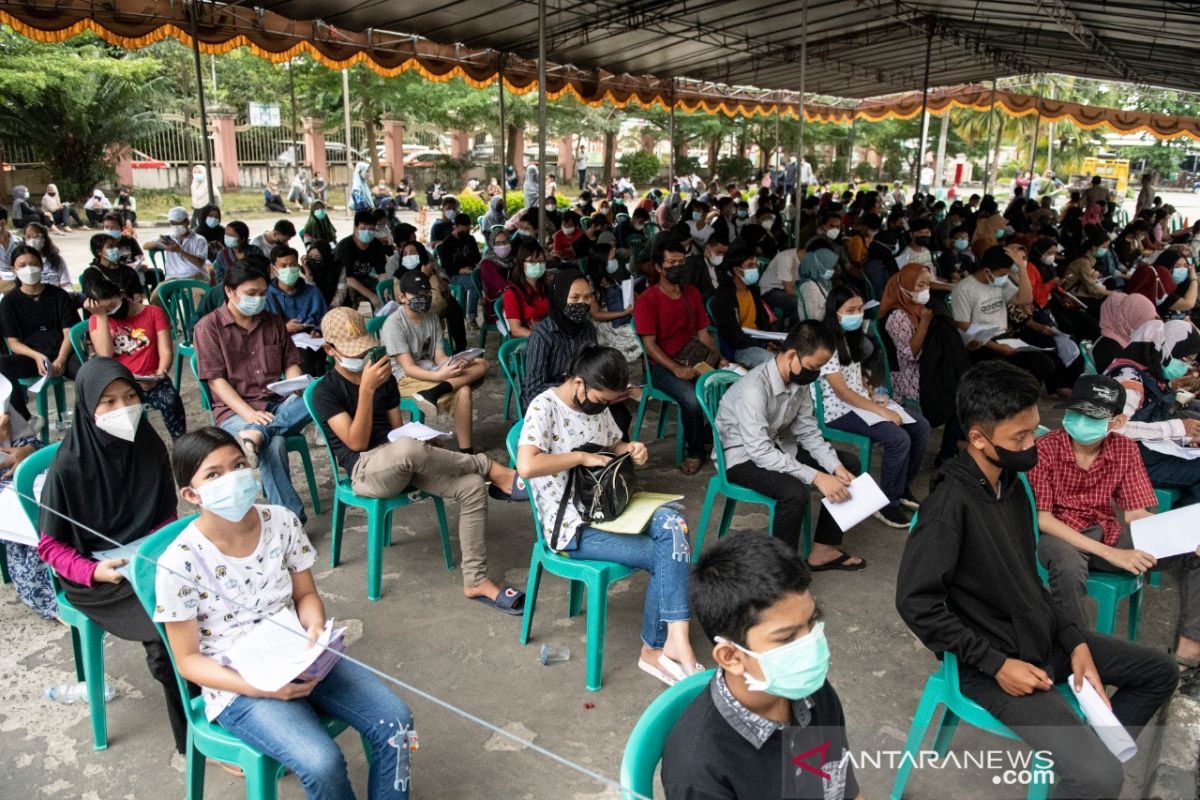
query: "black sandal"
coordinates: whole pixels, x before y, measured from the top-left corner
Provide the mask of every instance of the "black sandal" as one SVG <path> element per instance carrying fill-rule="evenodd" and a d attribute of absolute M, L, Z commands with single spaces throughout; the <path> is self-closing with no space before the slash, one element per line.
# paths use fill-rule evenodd
<path fill-rule="evenodd" d="M 810 572 L 832 571 L 857 571 L 863 569 L 866 565 L 866 561 L 860 557 L 859 563 L 855 564 L 846 563 L 853 557 L 842 551 L 839 556 L 833 560 L 824 564 L 818 565 L 809 564 L 809 568 Z"/>
<path fill-rule="evenodd" d="M 476 596 L 471 599 L 509 615 L 514 616 L 522 616 L 524 611 L 525 593 L 507 584 L 502 584 L 495 600 L 484 596 Z"/>

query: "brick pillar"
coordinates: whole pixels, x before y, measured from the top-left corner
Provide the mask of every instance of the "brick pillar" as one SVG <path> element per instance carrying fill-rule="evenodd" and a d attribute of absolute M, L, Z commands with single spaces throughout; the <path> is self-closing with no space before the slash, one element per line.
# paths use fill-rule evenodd
<path fill-rule="evenodd" d="M 557 142 L 559 171 L 561 172 L 561 179 L 568 183 L 572 183 L 576 180 L 575 169 L 575 149 L 573 145 L 574 137 L 569 135 L 558 138 Z"/>
<path fill-rule="evenodd" d="M 302 119 L 303 129 L 303 143 L 307 161 L 313 173 L 319 172 L 328 182 L 329 179 L 327 168 L 325 149 L 325 137 L 322 125 L 322 121 L 316 118 L 306 117 Z"/>
<path fill-rule="evenodd" d="M 507 155 L 515 170 L 519 178 L 518 189 L 523 185 L 525 166 L 524 154 L 525 144 L 525 133 L 523 128 L 516 129 L 515 145 L 512 153 Z"/>
<path fill-rule="evenodd" d="M 405 128 L 404 120 L 388 119 L 384 118 L 381 122 L 382 133 L 384 142 L 384 157 L 390 165 L 392 173 L 392 184 L 398 182 L 404 175 L 404 155 L 403 148 Z"/>
<path fill-rule="evenodd" d="M 451 156 L 456 159 L 465 157 L 469 153 L 470 147 L 470 138 L 468 132 L 460 130 L 451 130 L 452 141 L 451 150 Z"/>
<path fill-rule="evenodd" d="M 214 169 L 220 169 L 222 189 L 235 189 L 239 188 L 238 164 L 234 126 L 236 117 L 231 113 L 216 112 L 208 114 L 212 126 L 213 158 Z"/>

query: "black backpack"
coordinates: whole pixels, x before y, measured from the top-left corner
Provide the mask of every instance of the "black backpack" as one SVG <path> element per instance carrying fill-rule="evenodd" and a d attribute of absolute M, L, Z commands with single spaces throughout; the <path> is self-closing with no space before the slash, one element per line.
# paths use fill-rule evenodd
<path fill-rule="evenodd" d="M 637 488 L 636 474 L 630 454 L 616 455 L 595 444 L 589 444 L 578 448 L 574 451 L 612 456 L 611 460 L 602 467 L 575 466 L 569 471 L 567 483 L 558 509 L 551 539 L 551 549 L 558 551 L 562 549 L 561 532 L 565 509 L 568 502 L 572 502 L 586 524 L 614 520 L 622 514 Z"/>

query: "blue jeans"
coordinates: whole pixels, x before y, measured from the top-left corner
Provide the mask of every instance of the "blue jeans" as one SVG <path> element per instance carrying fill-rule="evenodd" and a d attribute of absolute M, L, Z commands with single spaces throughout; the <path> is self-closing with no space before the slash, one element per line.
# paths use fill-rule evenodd
<path fill-rule="evenodd" d="M 895 505 L 904 492 L 910 488 L 920 469 L 928 441 L 930 425 L 918 412 L 907 410 L 915 421 L 905 425 L 898 425 L 885 421 L 872 426 L 867 424 L 852 411 L 828 423 L 830 428 L 866 436 L 883 446 L 882 469 L 880 487 L 890 502 Z"/>
<path fill-rule="evenodd" d="M 651 380 L 654 388 L 663 392 L 679 404 L 681 410 L 686 452 L 687 456 L 703 459 L 708 441 L 706 421 L 695 393 L 695 383 L 677 378 L 672 372 L 657 364 L 650 364 Z"/>
<path fill-rule="evenodd" d="M 467 274 L 458 274 L 450 277 L 449 281 L 451 285 L 462 287 L 466 290 L 467 304 L 465 311 L 468 319 L 475 319 L 477 312 L 477 307 L 479 296 L 475 288 L 474 282 L 471 275 Z"/>
<path fill-rule="evenodd" d="M 743 366 L 747 369 L 751 369 L 770 360 L 774 357 L 772 353 L 764 348 L 756 346 L 745 347 L 734 351 L 734 361 Z"/>
<path fill-rule="evenodd" d="M 370 671 L 342 658 L 307 698 L 289 701 L 239 696 L 216 719 L 222 728 L 294 772 L 304 787 L 306 800 L 344 800 L 354 798 L 343 753 L 321 724 L 319 713 L 345 721 L 370 742 L 369 797 L 373 800 L 406 800 L 409 796 L 410 770 L 409 734 L 412 730 L 412 714 L 408 706 Z"/>
<path fill-rule="evenodd" d="M 662 649 L 667 639 L 667 623 L 689 620 L 688 591 L 690 548 L 687 522 L 679 512 L 663 507 L 655 512 L 645 533 L 639 535 L 613 534 L 588 527 L 580 528 L 576 536 L 577 549 L 571 551 L 572 557 L 609 561 L 649 571 L 651 577 L 646 590 L 641 639 L 651 649 Z"/>
<path fill-rule="evenodd" d="M 1152 484 L 1157 488 L 1178 490 L 1181 496 L 1175 507 L 1200 503 L 1200 471 L 1196 470 L 1195 462 L 1156 452 L 1140 444 L 1139 449 L 1147 472 Z"/>
<path fill-rule="evenodd" d="M 262 434 L 263 442 L 259 447 L 259 467 L 265 494 L 268 502 L 283 506 L 297 515 L 302 523 L 307 520 L 301 500 L 292 485 L 285 439 L 287 435 L 300 433 L 311 420 L 300 396 L 294 395 L 267 409 L 275 416 L 267 425 L 251 424 L 236 414 L 225 419 L 219 427 L 236 436 L 242 430 L 255 430 Z"/>

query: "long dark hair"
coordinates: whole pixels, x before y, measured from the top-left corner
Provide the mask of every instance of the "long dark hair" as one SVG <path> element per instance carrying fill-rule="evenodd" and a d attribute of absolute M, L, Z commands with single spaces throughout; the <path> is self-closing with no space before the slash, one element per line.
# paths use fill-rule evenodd
<path fill-rule="evenodd" d="M 825 315 L 823 323 L 827 333 L 837 344 L 837 355 L 840 363 L 845 366 L 852 362 L 861 362 L 865 354 L 865 335 L 862 327 L 854 331 L 846 331 L 841 328 L 838 319 L 838 309 L 852 298 L 863 299 L 861 294 L 853 287 L 845 283 L 834 285 L 827 297 Z"/>

